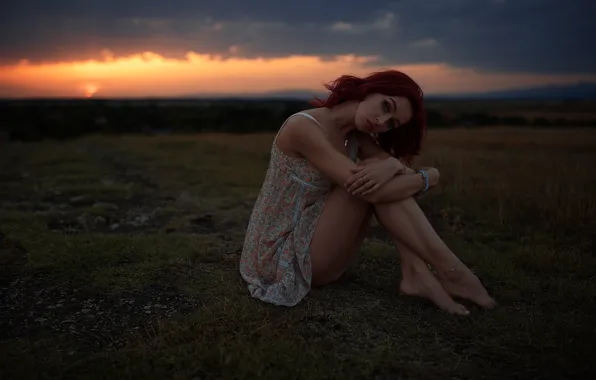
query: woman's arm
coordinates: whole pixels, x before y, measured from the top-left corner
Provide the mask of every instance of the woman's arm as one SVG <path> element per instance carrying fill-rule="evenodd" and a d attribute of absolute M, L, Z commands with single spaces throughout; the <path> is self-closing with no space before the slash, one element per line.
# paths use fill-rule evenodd
<path fill-rule="evenodd" d="M 396 159 L 380 147 L 373 139 L 370 135 L 362 133 L 358 133 L 357 138 L 360 144 L 359 152 L 358 156 L 361 161 L 361 165 L 363 164 L 365 165 L 382 160 L 387 159 Z M 414 174 L 417 172 L 411 168 L 406 166 L 406 170 L 399 174 Z"/>
<path fill-rule="evenodd" d="M 290 148 L 292 152 L 304 157 L 314 166 L 328 176 L 334 183 L 343 184 L 352 174 L 351 170 L 358 166 L 346 156 L 339 151 L 328 141 L 321 128 L 316 125 L 311 121 L 305 118 L 292 118 L 286 124 L 284 128 L 278 137 L 278 146 L 283 145 Z"/>
<path fill-rule="evenodd" d="M 346 156 L 334 148 L 326 138 L 321 129 L 309 120 L 293 119 L 288 122 L 279 137 L 289 143 L 293 150 L 306 158 L 316 168 L 324 173 L 335 183 L 345 188 L 344 184 L 352 174 L 351 170 L 358 166 Z M 418 174 L 409 174 L 395 177 L 378 190 L 371 194 L 359 197 L 370 203 L 386 202 L 405 199 L 417 193 L 423 186 L 422 176 Z"/>
<path fill-rule="evenodd" d="M 395 176 L 377 190 L 372 193 L 365 196 L 356 196 L 358 197 L 363 198 L 372 203 L 384 203 L 400 201 L 413 196 L 420 192 L 423 188 L 424 182 L 422 175 L 418 173 L 412 174 L 404 174 Z M 431 175 L 431 172 L 428 172 L 430 186 L 434 186 L 438 180 L 438 176 Z"/>
<path fill-rule="evenodd" d="M 417 194 L 423 188 L 424 184 L 422 175 L 417 173 L 413 168 L 406 167 L 406 170 L 391 179 L 377 190 L 366 198 L 372 199 L 376 203 L 392 202 L 402 200 Z M 388 159 L 395 159 L 390 154 L 382 149 L 373 139 L 370 135 L 359 133 L 358 138 L 360 143 L 359 158 L 362 160 L 361 165 L 366 165 Z M 425 168 L 429 176 L 430 187 L 437 185 L 440 176 L 438 170 L 434 168 Z"/>

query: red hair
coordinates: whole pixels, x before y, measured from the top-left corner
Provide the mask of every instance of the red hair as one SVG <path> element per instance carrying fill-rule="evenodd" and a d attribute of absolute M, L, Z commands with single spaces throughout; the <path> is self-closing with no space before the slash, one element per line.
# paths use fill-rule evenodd
<path fill-rule="evenodd" d="M 349 75 L 343 75 L 324 86 L 331 92 L 326 100 L 316 98 L 310 102 L 313 106 L 331 108 L 346 101 L 362 101 L 369 95 L 377 93 L 389 96 L 401 96 L 409 99 L 413 111 L 411 121 L 397 128 L 379 134 L 376 141 L 379 146 L 393 156 L 403 161 L 409 165 L 413 157 L 419 154 L 422 142 L 426 132 L 426 118 L 423 100 L 423 92 L 416 82 L 404 73 L 396 70 L 387 70 L 373 73 L 366 77 L 362 78 Z"/>

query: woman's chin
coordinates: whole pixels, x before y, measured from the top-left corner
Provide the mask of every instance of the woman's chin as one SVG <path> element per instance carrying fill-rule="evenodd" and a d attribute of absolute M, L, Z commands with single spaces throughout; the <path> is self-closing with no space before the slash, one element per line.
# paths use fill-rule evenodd
<path fill-rule="evenodd" d="M 356 129 L 359 133 L 360 132 L 364 133 L 369 134 L 371 133 L 368 127 L 364 126 L 357 126 Z"/>

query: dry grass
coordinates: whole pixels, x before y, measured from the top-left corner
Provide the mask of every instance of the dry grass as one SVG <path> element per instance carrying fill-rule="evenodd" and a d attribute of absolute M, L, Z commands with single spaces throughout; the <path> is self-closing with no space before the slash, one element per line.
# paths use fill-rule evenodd
<path fill-rule="evenodd" d="M 87 138 L 67 143 L 7 144 L 1 153 L 0 296 L 5 301 L 0 310 L 0 365 L 2 378 L 254 378 L 479 379 L 522 378 L 535 379 L 588 378 L 596 372 L 590 353 L 594 351 L 595 244 L 596 134 L 587 130 L 532 130 L 498 128 L 482 130 L 432 131 L 420 163 L 440 167 L 443 183 L 420 203 L 446 241 L 479 274 L 501 305 L 490 313 L 474 309 L 471 318 L 448 317 L 426 302 L 398 297 L 399 264 L 393 248 L 373 233 L 366 242 L 359 262 L 344 282 L 313 292 L 296 308 L 277 308 L 251 299 L 236 270 L 244 229 L 267 166 L 272 135 L 198 135 L 158 137 Z"/>

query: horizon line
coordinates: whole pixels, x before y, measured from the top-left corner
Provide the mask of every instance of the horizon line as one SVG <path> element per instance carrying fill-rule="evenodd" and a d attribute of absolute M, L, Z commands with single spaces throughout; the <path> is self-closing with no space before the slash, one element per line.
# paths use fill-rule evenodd
<path fill-rule="evenodd" d="M 326 97 L 329 92 L 317 91 L 305 89 L 288 89 L 275 91 L 248 93 L 244 92 L 238 93 L 216 93 L 194 94 L 163 95 L 151 94 L 142 96 L 134 95 L 104 96 L 97 94 L 90 97 L 64 96 L 38 96 L 34 95 L 16 96 L 0 96 L 0 100 L 142 100 L 214 100 L 218 99 L 261 100 L 287 100 L 304 101 L 311 100 L 317 97 Z M 543 85 L 524 87 L 514 87 L 507 89 L 465 93 L 449 92 L 438 92 L 425 94 L 425 98 L 445 98 L 454 99 L 487 98 L 495 99 L 500 98 L 508 99 L 515 98 L 596 98 L 596 81 L 579 81 L 574 83 L 565 84 L 555 83 L 547 83 Z M 549 90 L 573 90 L 588 86 L 595 86 L 591 94 L 558 94 L 548 93 Z M 526 94 L 533 91 L 546 91 L 542 94 Z"/>

